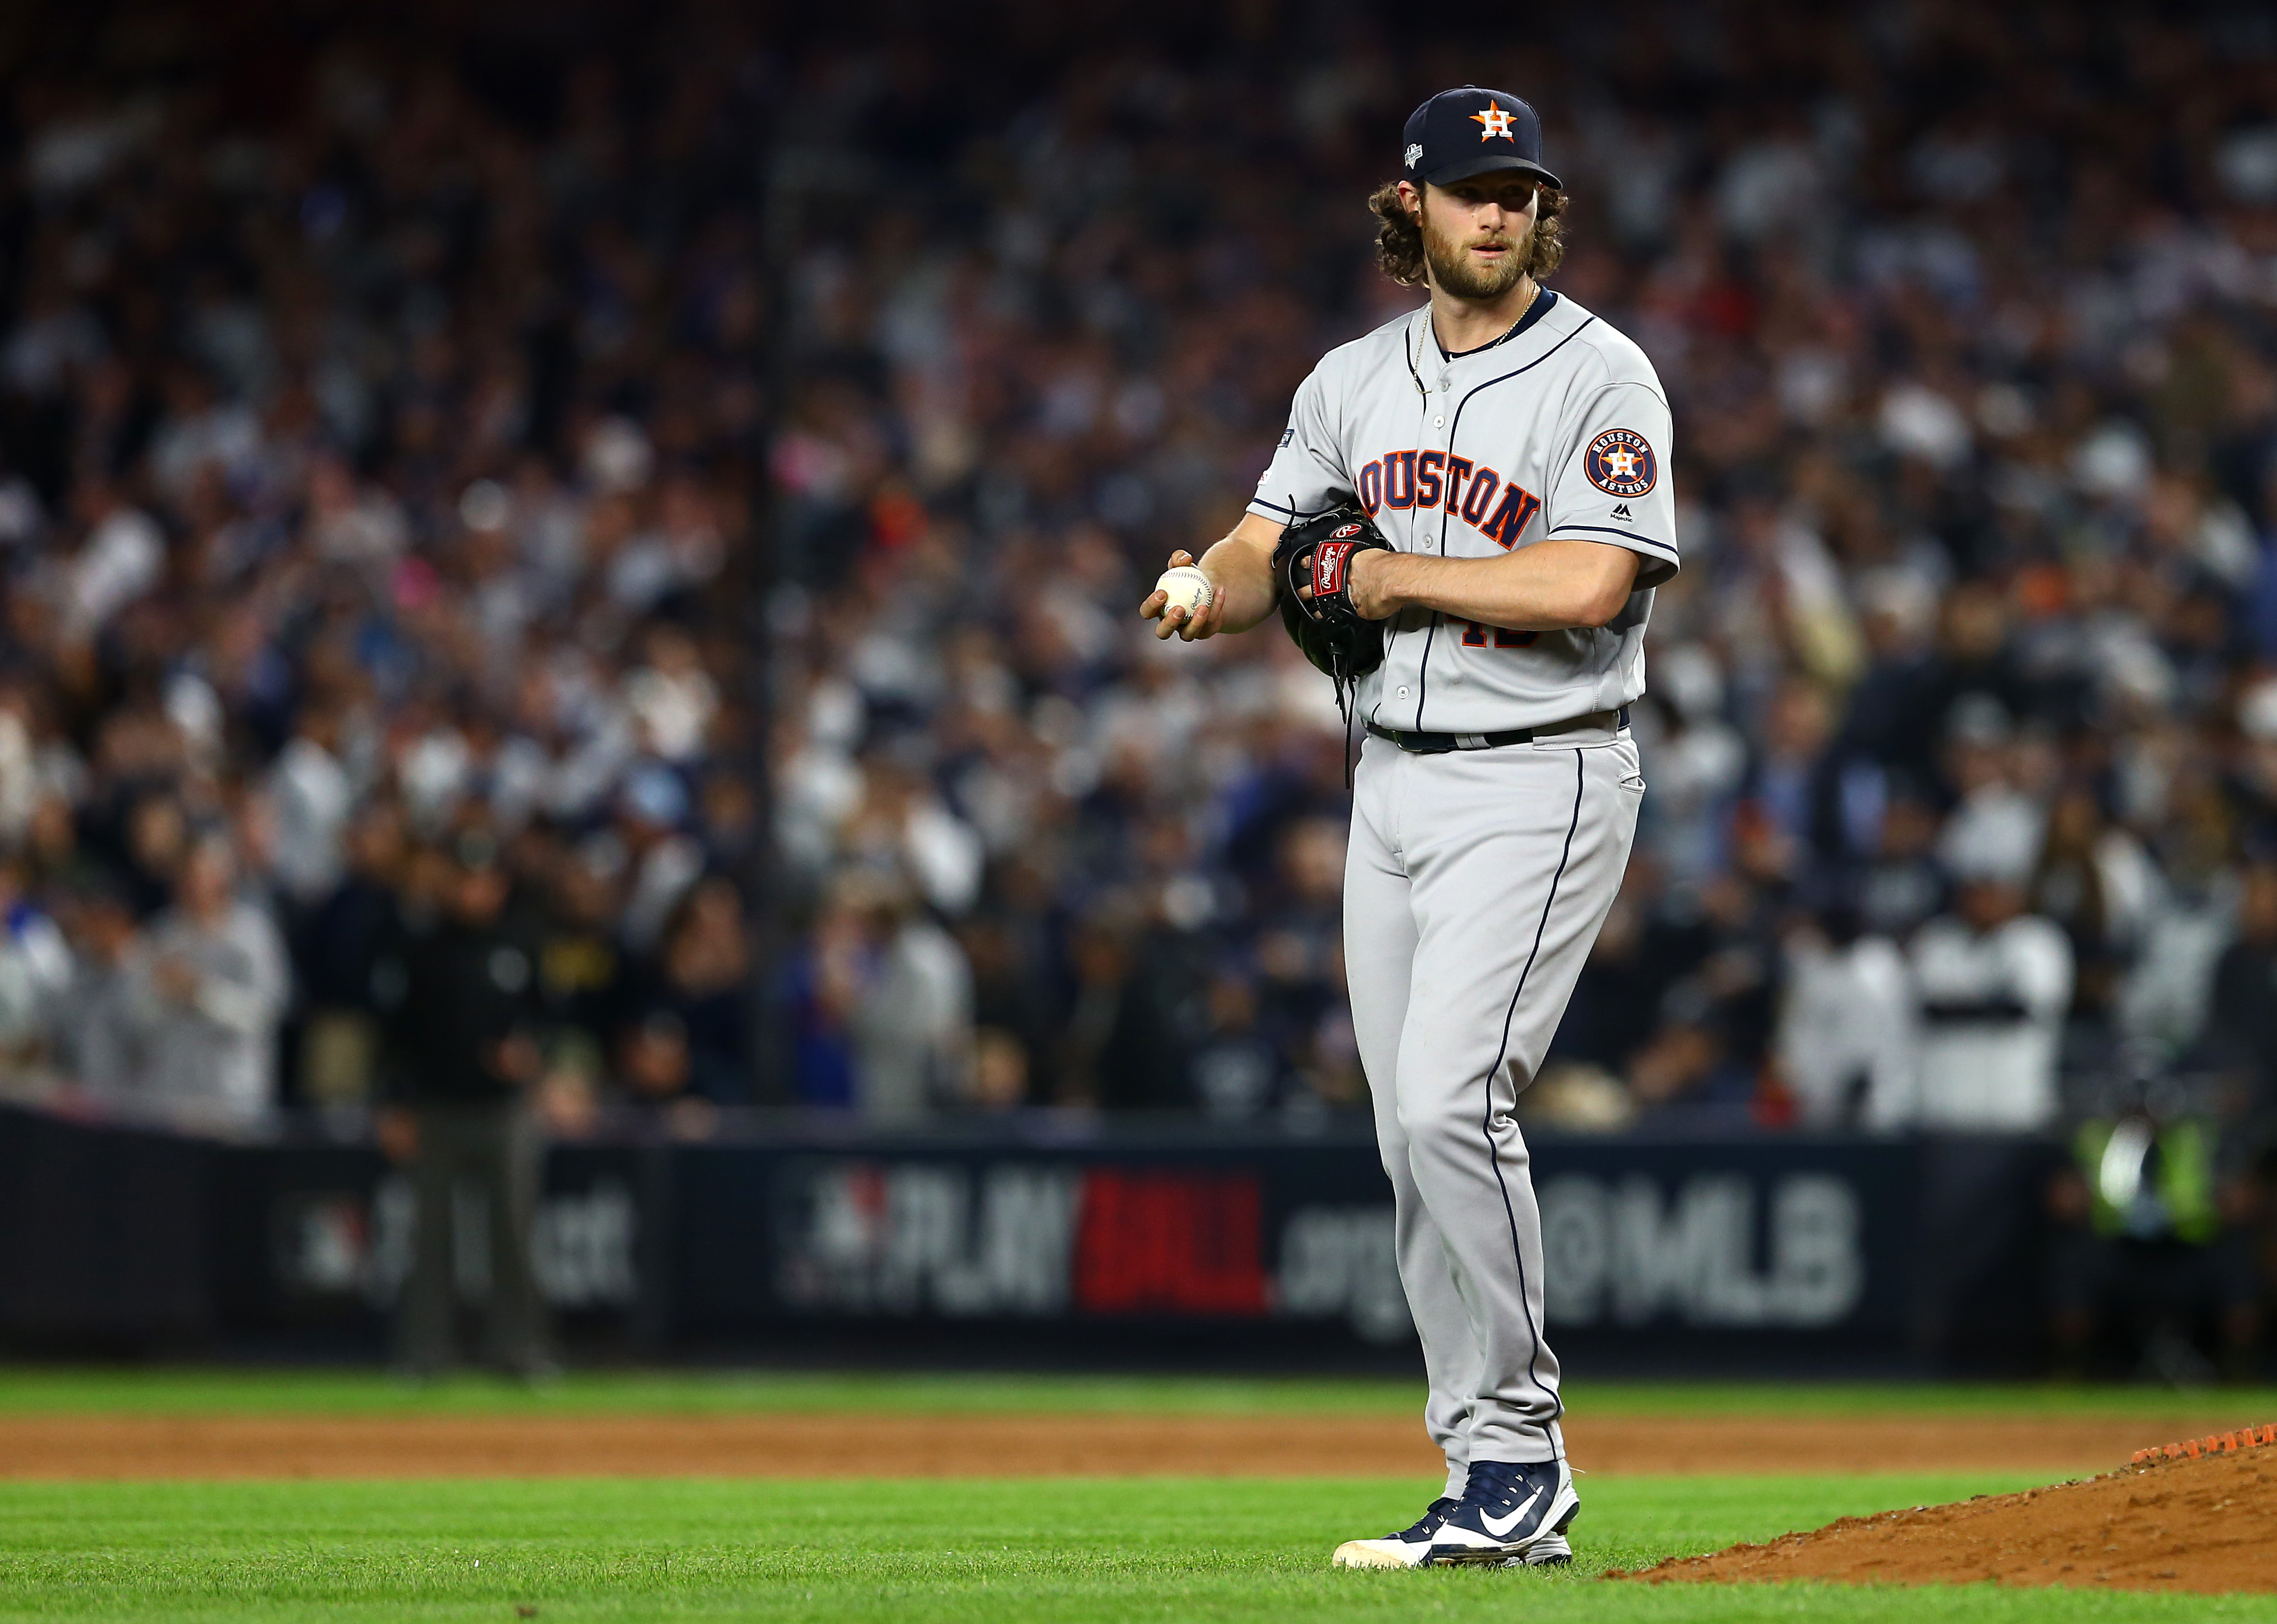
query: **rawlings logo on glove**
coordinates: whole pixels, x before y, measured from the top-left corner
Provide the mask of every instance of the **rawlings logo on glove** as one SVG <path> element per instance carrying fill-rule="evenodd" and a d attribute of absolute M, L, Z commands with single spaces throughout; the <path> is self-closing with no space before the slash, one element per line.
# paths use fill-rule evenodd
<path fill-rule="evenodd" d="M 1312 567 L 1313 591 L 1315 597 L 1344 592 L 1349 560 L 1356 544 L 1347 542 L 1331 541 L 1320 544 L 1314 550 Z"/>

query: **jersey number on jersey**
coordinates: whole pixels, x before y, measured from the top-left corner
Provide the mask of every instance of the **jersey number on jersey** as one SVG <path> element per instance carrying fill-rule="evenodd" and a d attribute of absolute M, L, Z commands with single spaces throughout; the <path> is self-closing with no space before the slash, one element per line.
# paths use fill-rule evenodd
<path fill-rule="evenodd" d="M 1492 633 L 1492 646 L 1498 649 L 1522 649 L 1534 646 L 1540 634 L 1534 631 L 1515 631 L 1505 628 L 1488 626 L 1475 622 L 1465 621 L 1462 645 L 1466 648 L 1485 648 L 1489 646 L 1488 633 Z"/>

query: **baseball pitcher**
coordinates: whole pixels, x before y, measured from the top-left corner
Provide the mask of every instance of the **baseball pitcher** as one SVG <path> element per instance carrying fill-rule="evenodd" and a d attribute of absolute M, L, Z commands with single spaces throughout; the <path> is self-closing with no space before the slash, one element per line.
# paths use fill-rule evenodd
<path fill-rule="evenodd" d="M 1427 1361 L 1427 1426 L 1447 1458 L 1445 1492 L 1405 1531 L 1340 1546 L 1338 1566 L 1569 1561 L 1565 1530 L 1579 1506 L 1561 1436 L 1558 1362 L 1545 1341 L 1540 1220 L 1514 1102 L 1538 1069 L 1624 872 L 1644 787 L 1626 709 L 1645 691 L 1642 641 L 1656 588 L 1679 565 L 1670 483 L 1671 413 L 1655 371 L 1635 343 L 1540 282 L 1559 262 L 1563 188 L 1541 162 L 1539 116 L 1516 95 L 1466 86 L 1431 97 L 1406 121 L 1402 178 L 1375 194 L 1379 259 L 1395 280 L 1428 288 L 1428 304 L 1327 355 L 1297 391 L 1290 422 L 1245 518 L 1197 563 L 1183 550 L 1140 612 L 1186 641 L 1249 629 L 1279 611 L 1363 725 L 1344 893 L 1347 979 L 1384 1165 L 1395 1188 L 1399 1269 Z"/>

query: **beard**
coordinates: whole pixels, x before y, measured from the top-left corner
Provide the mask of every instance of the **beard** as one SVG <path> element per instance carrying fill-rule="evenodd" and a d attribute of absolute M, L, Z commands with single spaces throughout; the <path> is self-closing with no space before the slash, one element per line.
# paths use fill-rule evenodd
<path fill-rule="evenodd" d="M 1489 267 L 1478 267 L 1469 261 L 1466 246 L 1440 232 L 1427 209 L 1420 222 L 1423 253 L 1434 285 L 1455 297 L 1474 300 L 1492 300 L 1509 292 L 1527 273 L 1527 244 L 1531 231 L 1514 239 L 1504 236 L 1493 240 L 1506 250 L 1503 260 Z"/>

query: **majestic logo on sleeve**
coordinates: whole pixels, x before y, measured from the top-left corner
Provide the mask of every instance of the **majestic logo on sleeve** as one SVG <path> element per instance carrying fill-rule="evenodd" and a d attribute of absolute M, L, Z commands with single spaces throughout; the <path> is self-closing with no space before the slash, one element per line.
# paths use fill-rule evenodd
<path fill-rule="evenodd" d="M 1591 442 L 1585 457 L 1585 470 L 1593 485 L 1608 493 L 1625 499 L 1650 493 L 1657 481 L 1656 458 L 1648 441 L 1634 431 L 1618 428 L 1603 432 Z"/>
<path fill-rule="evenodd" d="M 1497 107 L 1489 107 L 1482 111 L 1470 116 L 1483 125 L 1482 142 L 1495 139 L 1511 139 L 1510 125 L 1512 116 L 1509 110 Z"/>

